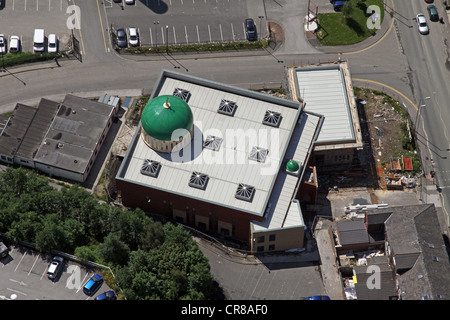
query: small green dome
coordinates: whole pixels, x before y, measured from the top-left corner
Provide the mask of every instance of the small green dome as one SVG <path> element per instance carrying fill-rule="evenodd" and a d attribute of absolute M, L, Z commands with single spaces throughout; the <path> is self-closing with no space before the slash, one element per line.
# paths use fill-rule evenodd
<path fill-rule="evenodd" d="M 185 129 L 189 132 L 193 125 L 193 114 L 188 104 L 183 100 L 175 96 L 169 95 L 163 95 L 154 98 L 148 102 L 143 111 L 141 117 L 141 124 L 144 131 L 153 138 L 164 141 L 168 141 L 172 140 L 172 133 L 178 129 Z"/>
<path fill-rule="evenodd" d="M 299 170 L 299 164 L 294 160 L 290 160 L 287 162 L 286 169 L 291 172 L 295 172 Z"/>

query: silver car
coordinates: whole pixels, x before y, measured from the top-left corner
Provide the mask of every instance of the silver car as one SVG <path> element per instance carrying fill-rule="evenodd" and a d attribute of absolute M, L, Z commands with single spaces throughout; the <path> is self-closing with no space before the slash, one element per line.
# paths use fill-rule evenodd
<path fill-rule="evenodd" d="M 425 16 L 421 13 L 416 16 L 416 20 L 418 25 L 418 29 L 421 34 L 427 34 L 429 33 L 429 29 L 427 24 Z"/>
<path fill-rule="evenodd" d="M 20 51 L 20 38 L 17 36 L 11 36 L 10 38 L 10 42 L 9 49 L 10 53 L 16 53 Z"/>

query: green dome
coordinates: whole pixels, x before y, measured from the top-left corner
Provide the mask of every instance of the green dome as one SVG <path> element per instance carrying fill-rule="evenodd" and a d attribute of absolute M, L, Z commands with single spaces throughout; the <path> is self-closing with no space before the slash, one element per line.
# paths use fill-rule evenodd
<path fill-rule="evenodd" d="M 299 166 L 297 162 L 293 160 L 291 160 L 287 162 L 286 169 L 291 172 L 295 172 L 299 170 Z"/>
<path fill-rule="evenodd" d="M 172 133 L 178 129 L 185 129 L 190 132 L 193 124 L 193 114 L 188 104 L 183 100 L 175 96 L 169 95 L 162 95 L 155 98 L 148 102 L 142 113 L 141 120 L 141 124 L 144 131 L 153 138 L 164 141 L 168 141 L 172 140 Z"/>

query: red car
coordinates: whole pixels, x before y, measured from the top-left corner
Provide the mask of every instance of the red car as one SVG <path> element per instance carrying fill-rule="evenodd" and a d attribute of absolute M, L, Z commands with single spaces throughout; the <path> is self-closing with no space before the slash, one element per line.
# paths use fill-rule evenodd
<path fill-rule="evenodd" d="M 433 0 L 425 0 L 426 3 L 433 3 Z"/>

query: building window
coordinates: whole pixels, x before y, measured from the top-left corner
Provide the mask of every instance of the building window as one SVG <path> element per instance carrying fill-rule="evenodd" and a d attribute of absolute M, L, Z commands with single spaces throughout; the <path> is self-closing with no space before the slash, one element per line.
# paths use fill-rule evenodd
<path fill-rule="evenodd" d="M 271 234 L 270 236 L 269 234 L 269 241 L 275 241 L 276 239 L 276 235 L 275 234 Z"/>
<path fill-rule="evenodd" d="M 268 251 L 274 251 L 275 249 L 275 245 L 271 244 L 273 245 L 269 245 L 268 247 Z"/>
<path fill-rule="evenodd" d="M 265 237 L 263 236 L 259 236 L 257 239 L 257 243 L 263 243 L 265 241 Z"/>
<path fill-rule="evenodd" d="M 220 232 L 221 234 L 221 235 L 225 236 L 229 236 L 229 230 L 225 228 L 221 228 Z"/>
<path fill-rule="evenodd" d="M 258 246 L 257 248 L 257 252 L 263 252 L 264 250 L 264 246 Z"/>

